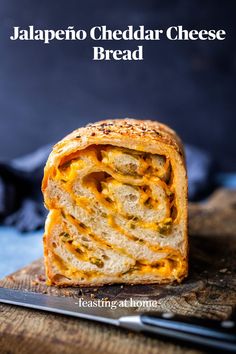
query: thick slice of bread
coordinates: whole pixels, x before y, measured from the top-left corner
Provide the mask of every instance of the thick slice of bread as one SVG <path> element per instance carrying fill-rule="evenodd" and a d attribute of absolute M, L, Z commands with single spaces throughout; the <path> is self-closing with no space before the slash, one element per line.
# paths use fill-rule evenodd
<path fill-rule="evenodd" d="M 120 120 L 116 119 L 90 124 L 73 132 L 55 146 L 47 161 L 42 187 L 46 206 L 50 211 L 45 225 L 44 246 L 45 261 L 48 284 L 84 286 L 117 283 L 165 283 L 182 280 L 187 274 L 187 255 L 188 251 L 187 234 L 187 178 L 182 145 L 177 135 L 169 128 L 160 123 L 130 119 Z"/>

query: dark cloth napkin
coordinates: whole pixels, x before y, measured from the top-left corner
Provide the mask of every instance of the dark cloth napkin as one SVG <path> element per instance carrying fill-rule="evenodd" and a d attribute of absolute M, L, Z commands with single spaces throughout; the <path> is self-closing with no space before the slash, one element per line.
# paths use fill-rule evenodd
<path fill-rule="evenodd" d="M 48 156 L 52 148 L 52 145 L 47 145 L 25 156 L 8 161 L 0 162 L 0 224 L 11 226 L 15 226 L 19 231 L 23 232 L 32 231 L 43 227 L 47 212 L 43 204 L 43 200 L 41 190 L 41 183 L 43 175 L 43 170 Z M 186 145 L 186 155 L 189 183 L 189 200 L 195 200 L 201 198 L 210 188 L 213 175 L 212 168 L 212 159 L 208 154 L 193 146 Z"/>

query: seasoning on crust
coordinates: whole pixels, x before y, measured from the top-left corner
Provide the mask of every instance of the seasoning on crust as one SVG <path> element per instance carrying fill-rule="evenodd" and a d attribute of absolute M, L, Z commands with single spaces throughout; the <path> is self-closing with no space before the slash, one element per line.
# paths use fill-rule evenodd
<path fill-rule="evenodd" d="M 187 231 L 187 179 L 183 148 L 180 140 L 174 131 L 161 123 L 131 119 L 117 119 L 98 122 L 76 130 L 55 145 L 46 164 L 42 186 L 45 204 L 49 211 L 45 226 L 44 245 L 44 255 L 48 285 L 73 286 L 96 286 L 115 283 L 130 283 L 134 284 L 179 282 L 187 275 L 188 269 L 187 256 L 188 252 Z"/>

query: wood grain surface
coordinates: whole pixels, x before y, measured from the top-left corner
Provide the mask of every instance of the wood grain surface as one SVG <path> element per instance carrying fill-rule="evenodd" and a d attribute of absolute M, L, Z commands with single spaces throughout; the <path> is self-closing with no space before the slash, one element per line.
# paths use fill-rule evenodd
<path fill-rule="evenodd" d="M 0 282 L 0 286 L 11 288 L 62 296 L 70 296 L 74 298 L 120 300 L 132 297 L 134 299 L 155 299 L 158 303 L 158 308 L 145 310 L 171 311 L 179 314 L 199 316 L 205 318 L 228 319 L 236 305 L 236 192 L 221 190 L 214 194 L 210 200 L 203 205 L 190 204 L 190 220 L 189 224 L 190 238 L 190 275 L 181 285 L 172 285 L 162 286 L 154 285 L 134 286 L 122 285 L 107 286 L 100 288 L 64 288 L 46 287 L 42 260 L 36 261 L 27 267 L 5 278 Z M 162 354 L 179 353 L 201 353 L 198 349 L 189 348 L 139 334 L 133 333 L 106 325 L 96 323 L 12 306 L 0 304 L 0 353 L 69 353 L 96 353 L 128 354 L 158 353 Z"/>

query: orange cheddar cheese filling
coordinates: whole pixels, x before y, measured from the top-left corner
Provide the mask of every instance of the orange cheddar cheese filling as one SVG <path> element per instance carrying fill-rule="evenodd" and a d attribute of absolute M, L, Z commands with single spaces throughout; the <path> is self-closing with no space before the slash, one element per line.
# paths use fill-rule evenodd
<path fill-rule="evenodd" d="M 43 187 L 46 205 L 50 212 L 47 219 L 44 240 L 47 280 L 48 284 L 65 285 L 100 285 L 108 283 L 143 283 L 181 281 L 187 274 L 186 246 L 181 238 L 185 226 L 180 227 L 182 216 L 179 199 L 178 180 L 176 173 L 176 164 L 167 150 L 159 153 L 153 153 L 140 146 L 140 149 L 113 145 L 111 143 L 89 144 L 82 149 L 73 149 L 66 151 L 66 139 L 57 149 L 65 151 L 57 161 L 46 170 Z"/>

